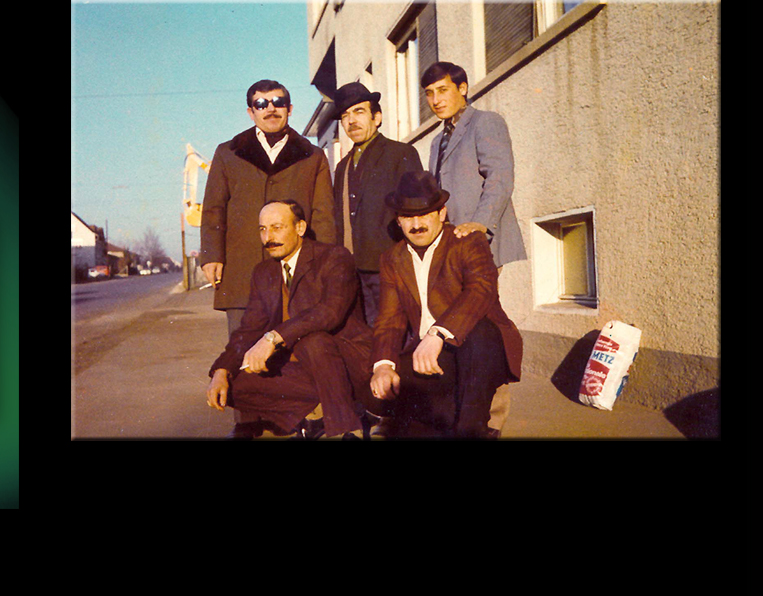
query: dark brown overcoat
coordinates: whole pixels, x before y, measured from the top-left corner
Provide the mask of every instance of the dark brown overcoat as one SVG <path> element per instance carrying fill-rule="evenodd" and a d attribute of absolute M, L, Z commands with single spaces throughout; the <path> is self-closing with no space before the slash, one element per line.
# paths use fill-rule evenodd
<path fill-rule="evenodd" d="M 221 283 L 215 292 L 214 308 L 220 310 L 231 308 L 246 308 L 248 301 L 252 272 L 256 264 L 269 257 L 263 250 L 259 232 L 259 212 L 266 203 L 274 200 L 293 199 L 302 205 L 309 226 L 307 236 L 332 245 L 336 241 L 333 208 L 333 193 L 328 162 L 323 152 L 292 129 L 288 129 L 289 139 L 275 161 L 271 163 L 256 136 L 256 128 L 252 127 L 217 147 L 208 176 L 203 204 L 201 228 L 201 251 L 200 264 L 219 262 L 224 264 Z"/>

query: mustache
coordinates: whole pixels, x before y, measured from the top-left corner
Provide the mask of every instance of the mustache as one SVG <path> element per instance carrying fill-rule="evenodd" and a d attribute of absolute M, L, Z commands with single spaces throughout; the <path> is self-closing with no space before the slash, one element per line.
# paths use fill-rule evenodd
<path fill-rule="evenodd" d="M 271 119 L 275 118 L 276 119 L 280 119 L 281 117 L 282 116 L 276 113 L 272 113 L 272 114 L 267 115 L 263 118 L 266 119 Z"/>
<path fill-rule="evenodd" d="M 274 242 L 271 241 L 271 242 L 266 243 L 264 246 L 265 249 L 275 248 L 278 247 L 283 246 L 283 244 Z"/>
<path fill-rule="evenodd" d="M 419 228 L 411 228 L 408 232 L 408 233 L 413 234 L 424 233 L 428 231 L 428 227 L 423 226 Z"/>

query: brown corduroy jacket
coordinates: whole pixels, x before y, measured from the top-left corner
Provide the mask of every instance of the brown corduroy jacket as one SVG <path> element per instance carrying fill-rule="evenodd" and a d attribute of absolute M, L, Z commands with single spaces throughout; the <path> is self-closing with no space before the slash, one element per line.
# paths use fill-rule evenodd
<path fill-rule="evenodd" d="M 456 346 L 461 345 L 472 329 L 485 316 L 498 327 L 501 333 L 510 374 L 507 382 L 516 382 L 520 379 L 523 348 L 522 338 L 516 326 L 508 317 L 500 304 L 497 286 L 498 275 L 485 234 L 475 232 L 458 239 L 453 232 L 455 226 L 445 223 L 442 240 L 434 252 L 428 278 L 428 305 L 437 325 L 449 330 L 455 337 L 446 341 Z M 375 321 L 371 363 L 389 359 L 397 365 L 408 325 L 412 328 L 417 341 L 421 315 L 421 304 L 411 257 L 404 239 L 381 256 L 379 315 Z"/>

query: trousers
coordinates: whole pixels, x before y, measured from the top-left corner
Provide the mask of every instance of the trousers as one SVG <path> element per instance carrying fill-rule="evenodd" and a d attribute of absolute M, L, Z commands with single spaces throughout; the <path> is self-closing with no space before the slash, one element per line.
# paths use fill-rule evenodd
<path fill-rule="evenodd" d="M 380 274 L 377 272 L 370 272 L 358 270 L 358 274 L 360 283 L 363 309 L 366 322 L 368 326 L 373 328 L 378 313 L 379 305 L 380 281 Z"/>
<path fill-rule="evenodd" d="M 236 411 L 236 422 L 255 422 L 263 420 L 273 423 L 285 431 L 291 430 L 320 403 L 322 407 L 325 432 L 327 436 L 335 436 L 361 429 L 362 425 L 353 398 L 353 385 L 358 385 L 345 363 L 351 349 L 348 342 L 324 332 L 315 332 L 304 337 L 295 344 L 292 352 L 285 351 L 278 352 L 268 360 L 269 374 L 239 373 L 232 383 L 232 404 Z M 290 360 L 291 352 L 297 357 L 297 361 Z"/>
<path fill-rule="evenodd" d="M 393 400 L 376 400 L 368 410 L 377 415 L 393 417 L 392 432 L 398 436 L 407 436 L 414 421 L 431 429 L 432 436 L 465 438 L 486 436 L 492 400 L 497 388 L 508 381 L 508 370 L 500 331 L 488 318 L 483 318 L 472 330 L 464 342 L 458 347 L 445 343 L 437 362 L 444 371 L 443 375 L 421 375 L 413 370 L 412 355 L 417 343 L 401 354 L 397 371 L 400 377 L 400 394 Z"/>

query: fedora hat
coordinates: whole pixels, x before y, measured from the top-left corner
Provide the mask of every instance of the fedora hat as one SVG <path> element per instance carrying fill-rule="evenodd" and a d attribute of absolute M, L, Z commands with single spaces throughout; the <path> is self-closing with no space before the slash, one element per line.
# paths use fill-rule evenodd
<path fill-rule="evenodd" d="M 385 199 L 386 205 L 399 216 L 410 216 L 423 215 L 442 208 L 449 197 L 449 193 L 439 188 L 435 178 L 431 173 L 424 171 L 410 171 L 402 174 L 397 190 L 387 195 Z"/>
<path fill-rule="evenodd" d="M 365 101 L 378 102 L 381 96 L 379 92 L 371 92 L 362 84 L 358 82 L 353 82 L 340 87 L 336 92 L 334 98 L 334 111 L 331 117 L 336 120 L 340 119 L 343 112 L 352 106 Z"/>

